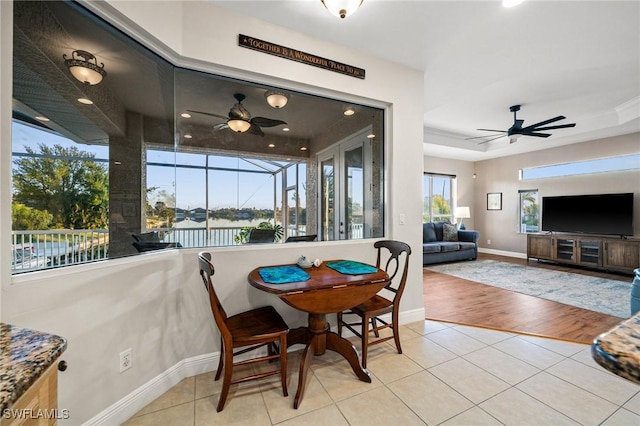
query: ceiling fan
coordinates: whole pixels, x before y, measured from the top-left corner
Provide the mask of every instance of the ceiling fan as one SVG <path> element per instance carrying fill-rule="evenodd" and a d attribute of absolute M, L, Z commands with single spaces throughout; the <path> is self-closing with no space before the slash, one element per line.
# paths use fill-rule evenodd
<path fill-rule="evenodd" d="M 510 107 L 510 109 L 514 116 L 514 123 L 508 130 L 482 129 L 476 129 L 480 131 L 486 131 L 495 132 L 499 135 L 479 136 L 481 137 L 467 138 L 468 139 L 477 139 L 481 138 L 486 139 L 478 143 L 481 144 L 486 143 L 508 135 L 511 144 L 514 142 L 521 136 L 530 136 L 547 138 L 552 135 L 549 133 L 541 133 L 541 131 L 545 131 L 557 129 L 575 127 L 575 123 L 547 126 L 550 124 L 565 119 L 565 116 L 558 116 L 524 127 L 522 127 L 524 120 L 517 118 L 516 114 L 520 109 L 522 105 L 514 105 Z"/>
<path fill-rule="evenodd" d="M 262 117 L 252 117 L 248 110 L 244 106 L 242 102 L 245 98 L 245 94 L 237 93 L 233 96 L 238 102 L 231 107 L 227 116 L 202 111 L 186 110 L 190 112 L 225 119 L 227 123 L 222 123 L 213 127 L 219 129 L 229 128 L 236 132 L 247 132 L 254 135 L 265 136 L 261 127 L 272 127 L 288 123 L 281 120 L 273 119 Z"/>

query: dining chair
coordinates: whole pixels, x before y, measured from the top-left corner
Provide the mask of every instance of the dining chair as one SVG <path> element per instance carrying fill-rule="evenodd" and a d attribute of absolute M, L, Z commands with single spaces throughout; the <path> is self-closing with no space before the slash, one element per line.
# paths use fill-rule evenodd
<path fill-rule="evenodd" d="M 284 396 L 288 396 L 286 379 L 287 363 L 287 347 L 286 338 L 289 328 L 278 312 L 271 305 L 239 313 L 232 316 L 227 315 L 216 293 L 211 279 L 215 271 L 209 251 L 198 253 L 200 274 L 209 296 L 209 300 L 214 319 L 221 335 L 221 353 L 215 378 L 216 382 L 224 371 L 222 389 L 217 407 L 217 413 L 223 410 L 231 384 L 259 379 L 280 374 L 282 386 Z M 243 377 L 232 379 L 232 373 L 235 366 L 250 364 L 265 361 L 271 361 L 280 358 L 280 364 L 278 369 L 258 373 Z M 267 345 L 267 354 L 235 362 L 234 357 L 251 351 Z M 235 352 L 236 348 L 243 348 Z"/>
<path fill-rule="evenodd" d="M 274 229 L 267 229 L 253 228 L 250 232 L 247 239 L 247 243 L 253 244 L 256 243 L 272 243 L 274 242 L 276 230 Z"/>
<path fill-rule="evenodd" d="M 337 315 L 338 334 L 342 337 L 342 326 L 346 327 L 361 339 L 362 367 L 366 369 L 367 355 L 369 346 L 394 339 L 397 351 L 400 355 L 402 351 L 399 334 L 398 319 L 400 301 L 405 288 L 408 271 L 409 259 L 411 252 L 410 246 L 404 242 L 389 240 L 376 241 L 374 246 L 377 250 L 376 267 L 385 270 L 390 277 L 389 281 L 382 291 L 367 301 Z M 380 337 L 379 331 L 388 328 L 392 330 L 392 336 Z M 345 320 L 344 315 L 355 315 L 359 316 L 359 321 L 349 322 Z M 380 294 L 385 290 L 393 293 L 393 299 L 388 299 Z M 369 341 L 369 333 L 374 333 L 376 340 Z M 391 314 L 391 320 L 380 317 L 387 314 Z M 382 268 L 383 259 L 387 260 Z M 354 326 L 360 326 L 359 331 Z"/>
<path fill-rule="evenodd" d="M 316 240 L 317 236 L 317 234 L 312 234 L 308 235 L 305 235 L 291 236 L 286 239 L 285 243 L 302 242 L 312 242 Z"/>

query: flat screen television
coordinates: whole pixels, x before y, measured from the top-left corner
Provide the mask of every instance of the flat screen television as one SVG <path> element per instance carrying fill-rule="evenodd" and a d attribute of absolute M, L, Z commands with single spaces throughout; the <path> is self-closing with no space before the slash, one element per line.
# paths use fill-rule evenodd
<path fill-rule="evenodd" d="M 633 193 L 618 193 L 616 194 L 601 194 L 543 197 L 542 202 L 542 230 L 554 232 L 568 232 L 592 234 L 628 236 L 633 235 Z"/>

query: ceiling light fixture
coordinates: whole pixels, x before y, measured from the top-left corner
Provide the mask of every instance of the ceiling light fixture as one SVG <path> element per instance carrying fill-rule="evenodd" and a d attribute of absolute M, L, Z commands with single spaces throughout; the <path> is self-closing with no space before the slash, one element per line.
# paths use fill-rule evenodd
<path fill-rule="evenodd" d="M 78 98 L 77 101 L 82 104 L 87 105 L 92 105 L 93 103 L 94 102 L 89 99 L 85 98 Z"/>
<path fill-rule="evenodd" d="M 282 92 L 274 91 L 270 90 L 266 91 L 264 95 L 267 103 L 274 108 L 284 108 L 287 104 L 289 99 L 289 95 Z"/>
<path fill-rule="evenodd" d="M 44 116 L 35 116 L 37 117 L 33 117 L 37 120 L 43 122 L 49 122 L 50 120 L 50 119 Z"/>
<path fill-rule="evenodd" d="M 240 133 L 246 132 L 251 127 L 251 123 L 248 121 L 241 119 L 229 119 L 227 122 L 229 128 L 235 132 Z"/>
<path fill-rule="evenodd" d="M 343 109 L 343 114 L 346 116 L 351 116 L 355 114 L 355 108 L 351 106 L 348 106 Z"/>
<path fill-rule="evenodd" d="M 334 15 L 342 19 L 355 13 L 362 4 L 364 0 L 321 0 L 322 3 L 329 12 Z"/>
<path fill-rule="evenodd" d="M 191 118 L 191 114 L 184 112 L 186 113 L 182 113 L 181 116 L 183 118 Z"/>
<path fill-rule="evenodd" d="M 62 55 L 65 60 L 65 64 L 73 76 L 79 81 L 88 85 L 96 85 L 100 83 L 107 74 L 102 63 L 98 65 L 96 57 L 92 54 L 83 50 L 76 50 L 72 52 L 72 58 L 68 59 L 66 54 Z"/>
<path fill-rule="evenodd" d="M 522 3 L 525 0 L 503 0 L 502 2 L 502 6 L 506 8 L 508 8 L 516 6 Z"/>

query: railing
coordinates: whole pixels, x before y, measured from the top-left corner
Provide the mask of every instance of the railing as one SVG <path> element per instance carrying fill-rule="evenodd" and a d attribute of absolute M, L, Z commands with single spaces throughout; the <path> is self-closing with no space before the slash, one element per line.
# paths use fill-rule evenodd
<path fill-rule="evenodd" d="M 108 258 L 108 250 L 109 234 L 108 230 L 49 230 L 45 231 L 12 231 L 12 272 L 22 272 L 51 267 L 81 263 Z"/>
<path fill-rule="evenodd" d="M 109 230 L 52 230 L 12 231 L 12 273 L 18 273 L 108 259 L 109 237 Z M 204 247 L 241 245 L 234 240 L 242 231 L 243 227 L 225 227 L 223 228 L 165 228 L 153 229 L 158 232 L 162 242 L 171 242 L 180 243 L 182 247 Z M 351 238 L 355 239 L 362 238 L 363 228 L 361 224 L 353 224 L 351 231 Z M 298 229 L 288 229 L 287 235 L 306 235 L 305 231 Z"/>

